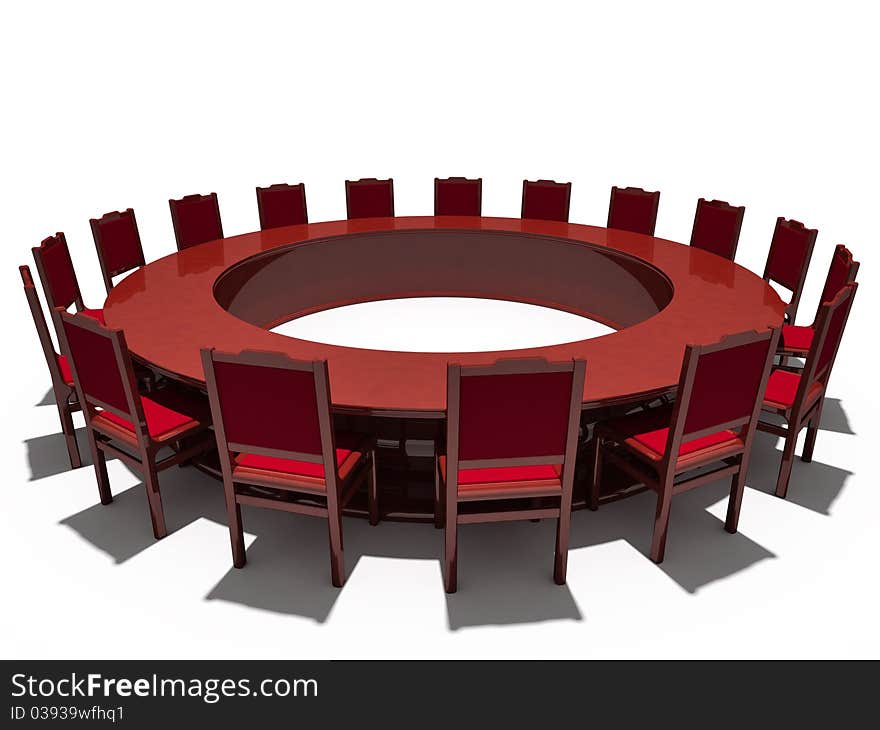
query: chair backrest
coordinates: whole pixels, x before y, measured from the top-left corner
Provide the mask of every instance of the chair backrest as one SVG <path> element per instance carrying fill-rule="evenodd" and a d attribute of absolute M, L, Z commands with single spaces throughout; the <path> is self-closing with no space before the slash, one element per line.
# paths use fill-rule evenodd
<path fill-rule="evenodd" d="M 326 361 L 295 361 L 280 353 L 246 350 L 239 353 L 223 353 L 205 347 L 201 352 L 215 431 L 224 468 L 229 468 L 229 452 L 241 452 L 324 464 L 328 488 L 336 479 L 335 443 L 330 412 L 329 378 Z"/>
<path fill-rule="evenodd" d="M 308 217 L 304 184 L 275 184 L 265 188 L 257 187 L 256 192 L 261 231 L 262 230 L 291 225 L 298 225 L 308 223 Z"/>
<path fill-rule="evenodd" d="M 654 234 L 659 206 L 660 192 L 649 192 L 642 189 L 633 187 L 621 188 L 614 186 L 611 191 L 607 227 L 650 235 Z"/>
<path fill-rule="evenodd" d="M 539 180 L 535 181 L 523 180 L 521 218 L 568 222 L 570 206 L 571 182 L 560 183 L 550 180 Z"/>
<path fill-rule="evenodd" d="M 381 180 L 374 178 L 365 178 L 355 181 L 345 180 L 347 218 L 352 219 L 368 217 L 394 217 L 394 209 L 393 179 Z"/>
<path fill-rule="evenodd" d="M 739 429 L 748 445 L 754 432 L 781 331 L 781 327 L 773 327 L 761 332 L 750 331 L 724 337 L 719 342 L 707 345 L 690 345 L 686 347 L 664 458 L 667 465 L 674 464 L 682 443 L 727 429 Z"/>
<path fill-rule="evenodd" d="M 434 216 L 481 216 L 482 189 L 482 178 L 474 179 L 469 179 L 462 177 L 452 177 L 445 179 L 434 178 Z"/>
<path fill-rule="evenodd" d="M 820 298 L 814 325 L 817 320 L 822 304 L 833 300 L 837 293 L 848 283 L 855 281 L 860 264 L 854 260 L 851 252 L 843 244 L 838 244 L 835 248 Z"/>
<path fill-rule="evenodd" d="M 107 213 L 98 219 L 90 219 L 90 224 L 106 290 L 108 294 L 113 287 L 113 277 L 144 265 L 145 260 L 138 228 L 133 209 L 129 208 L 124 211 Z"/>
<path fill-rule="evenodd" d="M 740 235 L 745 210 L 745 206 L 735 207 L 724 201 L 714 200 L 710 201 L 700 198 L 697 204 L 691 238 L 690 245 L 710 252 L 732 261 L 734 260 Z"/>
<path fill-rule="evenodd" d="M 128 420 L 132 424 L 141 443 L 146 446 L 147 429 L 132 363 L 122 330 L 106 328 L 93 318 L 80 314 L 70 314 L 57 307 L 52 313 L 58 331 L 62 351 L 67 357 L 83 411 L 90 423 L 97 409 L 102 409 Z"/>
<path fill-rule="evenodd" d="M 207 195 L 194 194 L 178 199 L 169 200 L 170 211 L 178 250 L 183 250 L 205 242 L 223 238 L 222 224 L 217 195 L 213 192 Z"/>
<path fill-rule="evenodd" d="M 490 366 L 465 366 L 449 364 L 447 374 L 447 454 L 449 481 L 455 483 L 459 469 L 508 467 L 544 464 L 563 464 L 568 478 L 574 465 L 586 364 L 584 360 L 553 363 L 537 358 L 533 359 L 502 360 Z"/>
<path fill-rule="evenodd" d="M 802 292 L 818 231 L 814 229 L 808 229 L 800 222 L 779 217 L 777 219 L 763 276 L 766 281 L 780 284 L 792 292 L 792 297 L 786 309 L 786 316 L 789 321 L 794 321 Z"/>
<path fill-rule="evenodd" d="M 64 233 L 60 232 L 43 240 L 39 246 L 31 249 L 47 303 L 50 309 L 57 307 L 68 308 L 73 303 L 78 311 L 83 309 L 82 297 Z"/>
<path fill-rule="evenodd" d="M 34 284 L 31 272 L 28 266 L 22 265 L 19 269 L 25 293 L 52 381 L 55 389 L 64 388 L 66 384 L 58 362 L 58 355 L 55 350 L 40 301 Z"/>
<path fill-rule="evenodd" d="M 858 282 L 851 282 L 844 285 L 831 300 L 820 305 L 811 346 L 806 357 L 795 403 L 802 402 L 812 385 L 817 382 L 826 387 L 835 361 L 858 286 Z"/>

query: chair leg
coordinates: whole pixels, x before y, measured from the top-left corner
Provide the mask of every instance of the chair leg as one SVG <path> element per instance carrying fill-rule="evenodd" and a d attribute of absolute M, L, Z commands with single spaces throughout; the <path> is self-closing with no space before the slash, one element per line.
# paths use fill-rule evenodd
<path fill-rule="evenodd" d="M 156 468 L 152 458 L 144 459 L 144 470 L 145 486 L 147 493 L 154 536 L 157 540 L 164 538 L 167 534 L 167 530 Z"/>
<path fill-rule="evenodd" d="M 725 525 L 725 530 L 733 535 L 737 532 L 741 506 L 744 490 L 747 467 L 746 463 L 741 463 L 739 471 L 731 478 L 731 488 Z"/>
<path fill-rule="evenodd" d="M 802 453 L 801 458 L 802 461 L 808 463 L 812 461 L 813 453 L 816 439 L 820 423 L 822 410 L 824 403 L 824 399 L 816 408 L 811 418 L 808 426 Z"/>
<path fill-rule="evenodd" d="M 443 497 L 441 493 L 441 488 L 439 463 L 435 455 L 434 472 L 434 525 L 436 529 L 440 529 L 444 526 L 443 509 Z"/>
<path fill-rule="evenodd" d="M 67 404 L 58 403 L 57 405 L 62 431 L 64 435 L 70 463 L 72 469 L 80 468 L 82 464 L 75 432 L 71 411 Z"/>
<path fill-rule="evenodd" d="M 368 496 L 369 518 L 369 524 L 373 526 L 377 525 L 380 519 L 379 502 L 378 494 L 376 458 L 376 452 L 374 448 L 370 455 L 370 472 L 368 478 Z"/>
<path fill-rule="evenodd" d="M 782 499 L 786 498 L 793 462 L 798 433 L 796 429 L 790 426 L 787 433 L 778 475 L 775 494 Z"/>
<path fill-rule="evenodd" d="M 446 510 L 445 519 L 445 538 L 444 561 L 444 579 L 446 592 L 451 594 L 457 592 L 457 552 L 458 548 L 457 537 L 457 506 L 456 504 L 453 511 Z"/>
<path fill-rule="evenodd" d="M 593 511 L 598 510 L 599 503 L 600 489 L 601 455 L 603 439 L 596 433 L 594 439 L 591 468 L 591 473 L 588 498 L 589 500 L 589 509 Z"/>
<path fill-rule="evenodd" d="M 656 563 L 661 563 L 664 559 L 670 512 L 672 492 L 671 484 L 664 484 L 662 490 L 658 495 L 655 516 L 654 529 L 650 553 L 650 558 Z"/>
<path fill-rule="evenodd" d="M 104 453 L 97 445 L 94 435 L 90 431 L 89 436 L 89 445 L 96 476 L 101 504 L 107 505 L 113 501 L 106 464 L 106 458 Z"/>
<path fill-rule="evenodd" d="M 341 514 L 328 513 L 331 572 L 331 578 L 333 586 L 340 588 L 344 585 L 345 579 L 344 552 L 342 536 Z"/>
<path fill-rule="evenodd" d="M 564 585 L 566 582 L 571 516 L 570 503 L 567 508 L 564 504 L 561 508 L 557 526 L 554 571 L 554 580 L 557 585 Z"/>
<path fill-rule="evenodd" d="M 233 557 L 233 564 L 235 568 L 243 568 L 246 563 L 246 552 L 243 534 L 243 527 L 240 504 L 236 502 L 233 506 L 227 505 L 232 553 Z"/>

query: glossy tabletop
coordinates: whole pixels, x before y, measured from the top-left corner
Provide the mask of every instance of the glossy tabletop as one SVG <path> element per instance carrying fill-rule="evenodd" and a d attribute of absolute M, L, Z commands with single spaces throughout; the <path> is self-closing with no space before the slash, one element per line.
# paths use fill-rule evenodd
<path fill-rule="evenodd" d="M 397 217 L 316 223 L 257 232 L 205 243 L 157 260 L 130 274 L 111 291 L 103 309 L 107 325 L 123 329 L 132 354 L 170 376 L 195 385 L 204 384 L 199 348 L 210 346 L 233 353 L 246 348 L 279 351 L 302 360 L 328 359 L 333 404 L 339 411 L 390 415 L 437 416 L 445 410 L 446 363 L 484 364 L 508 357 L 544 357 L 552 361 L 586 358 L 585 407 L 631 402 L 668 391 L 676 385 L 686 344 L 717 341 L 722 335 L 780 324 L 786 304 L 759 276 L 711 253 L 659 238 L 617 230 L 560 222 L 480 217 Z M 466 353 L 412 353 L 349 348 L 296 339 L 268 331 L 269 327 L 308 313 L 355 302 L 410 296 L 475 296 L 526 302 L 571 311 L 613 326 L 619 331 L 595 339 L 521 350 Z M 378 320 L 375 327 L 394 326 Z"/>

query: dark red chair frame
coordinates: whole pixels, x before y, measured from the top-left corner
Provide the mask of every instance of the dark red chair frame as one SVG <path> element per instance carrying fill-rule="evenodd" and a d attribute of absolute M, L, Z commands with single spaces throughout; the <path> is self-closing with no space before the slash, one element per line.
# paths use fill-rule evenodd
<path fill-rule="evenodd" d="M 291 184 L 279 183 L 266 187 L 256 187 L 256 193 L 260 225 L 261 230 L 265 230 L 288 225 L 298 225 L 308 223 L 308 215 L 304 183 Z M 269 219 L 269 214 L 265 207 L 265 197 L 274 193 L 283 193 L 288 193 L 294 200 L 293 202 L 298 203 L 295 208 L 292 222 L 274 223 Z M 298 194 L 299 202 L 294 199 Z"/>
<path fill-rule="evenodd" d="M 215 240 L 224 237 L 217 193 L 213 192 L 207 195 L 195 194 L 185 196 L 179 199 L 169 199 L 170 212 L 178 251 L 182 251 L 210 240 Z M 183 208 L 192 203 L 205 201 L 209 199 L 213 200 L 213 208 L 216 219 L 217 232 L 219 235 L 199 241 L 189 241 L 182 228 L 180 219 Z"/>
<path fill-rule="evenodd" d="M 641 188 L 633 187 L 620 188 L 614 185 L 611 190 L 607 223 L 607 227 L 622 230 L 654 236 L 659 207 L 660 191 L 650 192 Z M 615 221 L 615 209 L 619 196 L 624 196 L 643 199 L 651 205 L 651 209 L 649 213 L 648 225 L 645 229 L 637 228 L 627 225 L 620 225 L 621 221 Z"/>
<path fill-rule="evenodd" d="M 482 178 L 470 179 L 463 177 L 450 177 L 445 179 L 434 178 L 434 216 L 452 215 L 480 216 L 482 201 Z M 461 199 L 466 196 L 474 196 L 475 207 L 469 208 Z M 449 195 L 456 196 L 451 200 L 444 200 L 444 197 Z"/>
<path fill-rule="evenodd" d="M 779 407 L 765 400 L 762 410 L 783 417 L 785 425 L 761 420 L 758 424 L 758 429 L 785 439 L 775 492 L 778 497 L 786 498 L 788 489 L 798 435 L 805 426 L 807 430 L 801 457 L 802 462 L 811 462 L 827 390 L 827 385 L 842 339 L 858 286 L 858 282 L 850 282 L 843 287 L 831 301 L 822 304 L 818 313 L 815 334 L 802 371 L 782 366 L 776 369 L 798 372 L 800 379 L 792 405 L 787 407 Z M 836 332 L 831 329 L 837 317 L 841 318 Z M 811 393 L 817 387 L 822 389 L 817 397 L 812 398 Z"/>
<path fill-rule="evenodd" d="M 690 242 L 691 246 L 705 250 L 733 261 L 736 253 L 745 211 L 745 206 L 733 206 L 725 201 L 715 200 L 708 201 L 699 197 L 696 209 Z M 704 234 L 700 223 L 706 219 L 700 216 L 707 210 L 713 210 L 728 216 L 731 222 L 728 239 L 716 242 L 711 242 L 704 240 Z"/>
<path fill-rule="evenodd" d="M 788 220 L 778 216 L 775 227 L 762 278 L 768 282 L 774 281 L 792 291 L 792 297 L 786 308 L 786 322 L 794 323 L 818 232 L 816 229 L 806 229 L 803 223 L 792 219 Z M 779 235 L 786 230 L 805 237 L 804 254 L 797 272 L 788 272 L 779 271 L 775 262 L 780 250 Z M 789 276 L 790 273 L 794 273 L 794 276 Z"/>
<path fill-rule="evenodd" d="M 25 293 L 50 374 L 54 397 L 65 441 L 71 468 L 79 468 L 82 464 L 72 418 L 72 414 L 81 410 L 74 384 L 65 380 L 59 362 L 59 355 L 55 350 L 29 267 L 23 264 L 19 269 Z"/>
<path fill-rule="evenodd" d="M 172 466 L 184 464 L 213 446 L 213 439 L 205 438 L 211 421 L 204 419 L 196 419 L 196 425 L 176 434 L 174 438 L 160 442 L 153 439 L 149 432 L 130 354 L 122 331 L 105 327 L 92 318 L 79 314 L 72 315 L 60 308 L 55 308 L 52 313 L 63 353 L 67 358 L 72 373 L 79 402 L 83 411 L 91 454 L 95 470 L 101 504 L 110 504 L 113 499 L 106 466 L 106 454 L 118 458 L 143 476 L 149 504 L 152 527 L 155 538 L 160 539 L 167 535 L 167 531 L 158 478 L 158 473 Z M 65 325 L 77 327 L 104 338 L 111 344 L 127 407 L 123 410 L 90 395 L 83 390 L 75 359 L 71 355 L 65 333 Z M 95 419 L 100 411 L 106 411 L 126 419 L 134 428 L 133 434 L 118 426 L 111 426 Z M 171 446 L 172 454 L 160 459 L 159 450 Z"/>
<path fill-rule="evenodd" d="M 362 178 L 358 180 L 345 180 L 345 186 L 347 219 L 373 217 L 394 217 L 394 193 L 393 178 L 384 179 L 370 178 Z M 377 213 L 372 212 L 365 214 L 355 211 L 353 215 L 353 202 L 352 195 L 357 196 L 360 189 L 368 188 L 369 187 L 385 187 L 388 195 L 388 209 Z M 354 207 L 359 207 L 358 203 Z"/>
<path fill-rule="evenodd" d="M 552 518 L 558 519 L 554 568 L 554 581 L 564 585 L 566 578 L 572 495 L 578 434 L 586 366 L 583 360 L 555 363 L 535 358 L 503 360 L 487 366 L 448 365 L 447 380 L 446 478 L 444 483 L 440 469 L 439 454 L 435 456 L 435 525 L 445 525 L 444 556 L 444 584 L 448 594 L 457 591 L 457 556 L 458 546 L 457 529 L 460 524 Z M 495 376 L 552 373 L 572 372 L 571 391 L 564 453 L 551 455 L 463 460 L 459 458 L 460 404 L 460 388 L 462 379 L 474 376 Z M 459 469 L 474 469 L 541 465 L 562 464 L 561 487 L 557 495 L 548 495 L 546 488 L 539 490 L 529 489 L 529 482 L 516 482 L 508 488 L 462 495 L 458 488 Z M 490 506 L 487 511 L 460 511 L 459 505 L 466 502 L 472 505 L 481 502 Z M 515 502 L 526 502 L 525 506 L 519 507 Z"/>
<path fill-rule="evenodd" d="M 779 327 L 759 333 L 752 331 L 724 337 L 717 343 L 705 345 L 690 345 L 686 348 L 675 401 L 671 408 L 656 409 L 657 420 L 648 430 L 669 427 L 662 459 L 656 462 L 651 461 L 623 442 L 632 434 L 613 422 L 598 425 L 595 430 L 590 485 L 590 509 L 598 510 L 602 461 L 606 459 L 628 475 L 658 493 L 650 558 L 658 564 L 664 559 L 672 496 L 727 476 L 732 477 L 725 528 L 730 534 L 737 531 L 742 499 L 754 435 L 758 423 L 763 394 L 769 377 L 780 333 Z M 767 353 L 759 386 L 749 415 L 685 433 L 700 357 L 721 351 L 762 342 L 767 341 Z M 741 446 L 722 449 L 696 462 L 683 459 L 679 454 L 683 441 L 697 438 L 736 428 L 740 429 Z M 688 477 L 682 475 L 718 462 L 722 463 L 717 468 Z M 643 422 L 652 418 L 650 412 L 633 414 L 630 418 Z M 618 449 L 610 448 L 608 444 L 618 444 Z"/>
<path fill-rule="evenodd" d="M 113 286 L 112 278 L 146 264 L 138 227 L 133 209 L 128 208 L 121 212 L 117 211 L 106 213 L 99 219 L 90 219 L 90 225 L 106 291 L 109 294 Z M 125 260 L 111 269 L 107 266 L 109 248 L 115 244 L 105 239 L 105 225 L 129 220 L 134 236 L 134 250 L 128 252 Z"/>
<path fill-rule="evenodd" d="M 847 284 L 855 281 L 860 266 L 859 262 L 854 260 L 852 254 L 844 244 L 838 244 L 835 248 L 817 308 L 816 314 L 810 327 L 813 331 L 815 337 L 815 330 L 823 304 L 832 301 L 841 288 Z M 785 328 L 783 328 L 783 336 L 779 348 L 781 353 L 798 357 L 806 357 L 810 349 L 795 347 L 785 341 Z M 842 279 L 836 279 L 835 275 L 838 262 L 845 268 L 846 273 Z"/>
<path fill-rule="evenodd" d="M 561 222 L 568 222 L 570 211 L 570 202 L 572 183 L 568 182 L 561 183 L 550 180 L 539 179 L 535 181 L 523 180 L 521 207 L 521 218 L 527 218 L 541 220 L 557 220 Z M 534 215 L 535 211 L 529 209 L 534 207 L 534 196 L 529 202 L 529 194 L 533 190 L 535 195 L 545 191 L 562 192 L 564 196 L 564 212 L 562 216 Z"/>
<path fill-rule="evenodd" d="M 336 440 L 331 411 L 329 375 L 326 360 L 312 361 L 293 360 L 280 353 L 246 350 L 236 354 L 218 352 L 211 348 L 202 348 L 201 353 L 223 479 L 234 567 L 243 568 L 246 561 L 240 505 L 245 504 L 328 519 L 330 547 L 331 577 L 334 586 L 341 587 L 345 581 L 342 523 L 342 511 L 366 479 L 368 496 L 370 524 L 375 525 L 379 520 L 374 440 L 368 440 L 369 449 L 366 456 L 344 482 L 340 480 L 337 469 Z M 289 451 L 252 444 L 230 442 L 227 437 L 214 363 L 242 364 L 257 367 L 311 372 L 314 378 L 317 412 L 322 454 Z M 232 451 L 323 464 L 325 488 L 321 494 L 296 488 L 284 479 L 234 476 L 231 455 Z"/>

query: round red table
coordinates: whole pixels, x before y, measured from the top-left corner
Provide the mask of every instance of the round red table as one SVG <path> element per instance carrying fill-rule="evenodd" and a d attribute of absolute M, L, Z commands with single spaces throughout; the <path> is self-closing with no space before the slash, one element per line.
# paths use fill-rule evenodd
<path fill-rule="evenodd" d="M 725 334 L 779 325 L 786 306 L 773 289 L 749 270 L 702 250 L 642 234 L 560 222 L 482 217 L 395 217 L 316 223 L 251 233 L 210 242 L 159 259 L 130 274 L 111 291 L 103 308 L 107 326 L 124 329 L 130 351 L 150 367 L 190 386 L 204 387 L 200 348 L 207 346 L 234 353 L 246 348 L 279 351 L 299 360 L 328 360 L 332 403 L 340 426 L 374 433 L 379 439 L 383 519 L 433 521 L 433 459 L 415 457 L 406 449 L 411 440 L 442 438 L 447 363 L 483 364 L 507 357 L 543 357 L 552 361 L 583 357 L 587 362 L 583 404 L 595 421 L 616 407 L 644 401 L 675 390 L 686 344 L 716 341 Z M 416 353 L 351 348 L 294 339 L 267 330 L 303 314 L 357 302 L 413 296 L 461 296 L 505 299 L 553 307 L 592 318 L 618 330 L 602 337 L 545 347 L 474 353 Z M 642 491 L 627 479 L 612 478 L 607 469 L 603 479 L 603 501 Z M 346 513 L 366 516 L 366 506 L 354 498 Z M 210 458 L 197 466 L 217 476 L 218 465 Z M 586 503 L 576 492 L 574 509 Z M 394 326 L 379 319 L 375 327 Z"/>
<path fill-rule="evenodd" d="M 584 407 L 636 402 L 667 391 L 676 385 L 685 344 L 715 341 L 725 334 L 780 324 L 785 303 L 760 277 L 733 263 L 699 249 L 642 234 L 560 222 L 480 217 L 398 217 L 316 223 L 245 234 L 207 243 L 159 259 L 130 274 L 111 291 L 103 309 L 108 326 L 123 329 L 132 354 L 164 374 L 196 386 L 204 383 L 199 352 L 204 345 L 231 352 L 246 348 L 282 351 L 295 359 L 328 359 L 333 405 L 339 412 L 394 416 L 437 417 L 445 410 L 446 363 L 491 363 L 499 358 L 539 356 L 550 360 L 587 359 Z M 572 311 L 621 329 L 617 332 L 588 340 L 523 350 L 468 353 L 406 353 L 343 347 L 294 339 L 266 329 L 303 314 L 353 302 L 417 296 L 472 296 L 516 300 Z"/>

